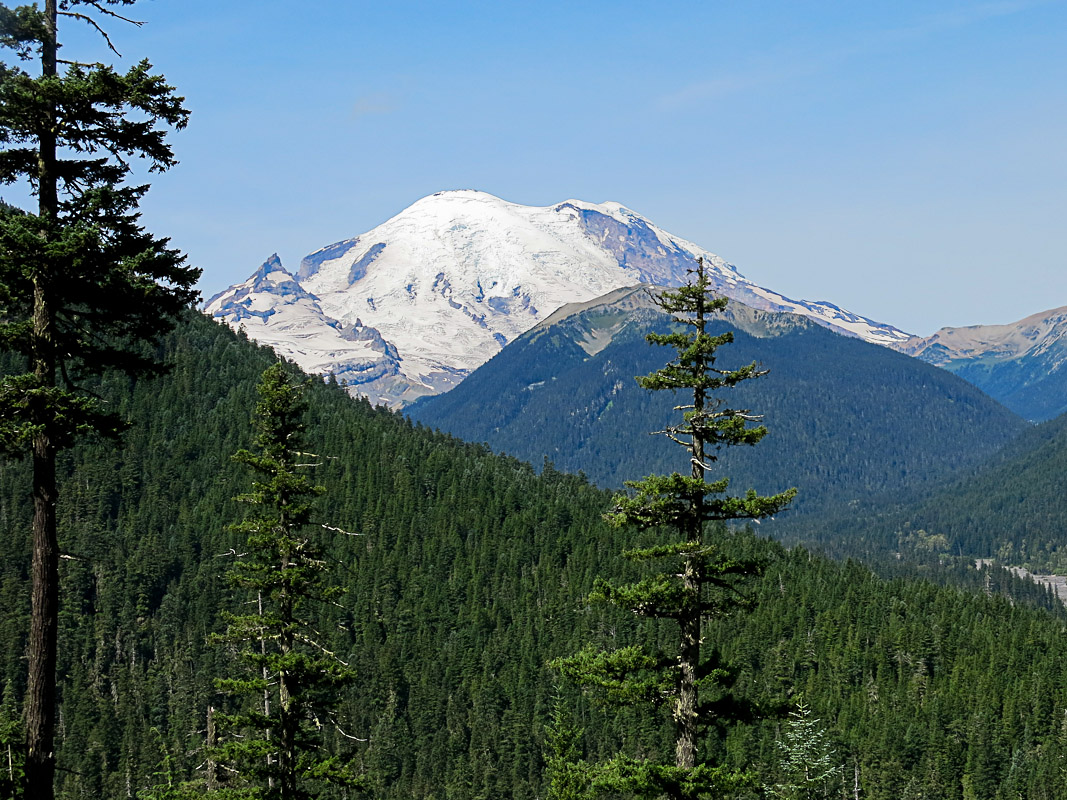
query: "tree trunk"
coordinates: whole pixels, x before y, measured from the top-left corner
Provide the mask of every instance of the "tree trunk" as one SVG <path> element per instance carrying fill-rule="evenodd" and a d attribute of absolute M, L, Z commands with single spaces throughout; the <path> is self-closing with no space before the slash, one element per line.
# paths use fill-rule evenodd
<path fill-rule="evenodd" d="M 679 656 L 679 686 L 673 714 L 676 727 L 676 767 L 690 770 L 695 766 L 698 712 L 698 694 L 696 680 L 700 654 L 700 615 L 699 602 L 692 602 L 692 598 L 680 621 L 681 637 Z M 691 559 L 687 561 L 683 578 L 686 593 L 699 599 L 699 593 L 696 568 Z"/>
<path fill-rule="evenodd" d="M 47 432 L 35 435 L 33 445 L 33 488 L 34 502 L 31 624 L 30 630 L 28 682 L 26 709 L 27 757 L 25 773 L 27 797 L 36 800 L 52 800 L 54 789 L 55 758 L 54 753 L 58 604 L 58 552 L 55 509 L 55 451 Z"/>
<path fill-rule="evenodd" d="M 278 750 L 281 796 L 284 800 L 295 800 L 297 793 L 296 738 L 300 721 L 294 712 L 290 689 L 291 679 L 290 667 L 284 664 L 294 648 L 293 625 L 295 618 L 292 599 L 287 584 L 283 583 L 278 599 L 279 617 L 284 627 L 279 638 L 279 650 L 283 664 L 278 673 L 279 727 L 279 745 Z M 290 566 L 288 537 L 290 533 L 284 510 L 280 517 L 285 543 L 279 565 L 283 576 L 287 573 Z"/>
<path fill-rule="evenodd" d="M 699 695 L 697 677 L 700 663 L 701 625 L 702 616 L 701 601 L 704 580 L 703 567 L 703 555 L 690 555 L 685 561 L 682 577 L 686 598 L 686 604 L 679 619 L 680 635 L 678 697 L 675 704 L 674 717 L 676 728 L 676 767 L 692 770 L 696 764 Z M 694 392 L 691 453 L 692 478 L 704 481 L 705 442 L 701 427 L 706 398 L 704 387 L 696 386 Z M 685 536 L 690 544 L 699 544 L 703 538 L 704 496 L 701 491 L 691 499 L 692 518 Z M 698 337 L 705 333 L 704 295 L 697 303 L 695 326 Z M 698 259 L 697 266 L 698 286 L 704 287 L 704 259 Z M 696 367 L 702 375 L 707 368 L 702 357 Z"/>
<path fill-rule="evenodd" d="M 218 767 L 213 757 L 213 753 L 217 740 L 215 720 L 214 719 L 215 710 L 213 706 L 208 706 L 207 715 L 207 723 L 206 746 L 207 755 L 206 770 L 206 789 L 209 794 L 215 791 L 218 786 Z"/>
<path fill-rule="evenodd" d="M 35 800 L 50 800 L 54 797 L 57 633 L 58 625 L 58 547 L 56 523 L 56 449 L 54 437 L 54 412 L 47 397 L 36 397 L 31 402 L 31 420 L 37 430 L 32 439 L 33 494 L 31 622 L 28 659 L 28 681 L 25 711 L 27 744 L 25 776 L 26 797 Z M 34 307 L 32 341 L 34 375 L 40 389 L 55 387 L 56 361 L 54 334 L 54 311 L 51 304 L 48 264 L 40 264 L 34 278 Z M 39 214 L 46 225 L 41 235 L 47 237 L 58 209 L 55 168 L 56 160 L 55 109 L 50 109 L 41 132 L 38 158 Z M 56 74 L 56 0 L 46 0 L 44 13 L 48 36 L 42 44 L 42 74 L 47 76 Z"/>

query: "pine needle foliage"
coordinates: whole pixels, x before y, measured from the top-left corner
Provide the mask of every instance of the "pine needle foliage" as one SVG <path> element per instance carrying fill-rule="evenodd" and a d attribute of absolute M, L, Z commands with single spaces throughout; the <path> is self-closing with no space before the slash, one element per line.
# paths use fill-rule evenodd
<path fill-rule="evenodd" d="M 772 786 L 768 787 L 770 796 L 779 800 L 827 800 L 837 794 L 837 781 L 841 778 L 842 769 L 828 736 L 819 719 L 813 717 L 810 707 L 802 700 L 790 714 L 782 736 L 778 741 L 780 780 Z"/>
<path fill-rule="evenodd" d="M 312 501 L 325 491 L 297 471 L 311 455 L 302 451 L 304 401 L 302 385 L 291 383 L 280 363 L 263 372 L 253 423 L 257 431 L 253 450 L 239 450 L 232 459 L 249 467 L 255 476 L 250 491 L 235 498 L 252 508 L 247 519 L 230 527 L 232 531 L 245 537 L 246 552 L 235 561 L 226 578 L 250 602 L 253 612 L 226 615 L 227 629 L 215 640 L 236 647 L 243 676 L 217 679 L 216 686 L 237 708 L 214 714 L 223 738 L 212 749 L 213 765 L 208 776 L 209 792 L 214 797 L 295 800 L 321 797 L 326 785 L 356 787 L 359 783 L 340 757 L 326 748 L 326 730 L 337 731 L 335 718 L 341 689 L 353 681 L 356 674 L 323 644 L 327 639 L 311 625 L 312 606 L 333 603 L 343 590 L 329 584 L 328 566 L 311 534 Z"/>
<path fill-rule="evenodd" d="M 598 578 L 589 599 L 610 603 L 640 616 L 673 625 L 675 646 L 670 652 L 653 652 L 640 645 L 605 651 L 589 646 L 575 655 L 554 662 L 554 667 L 605 703 L 667 709 L 674 725 L 675 763 L 663 764 L 622 754 L 587 769 L 586 797 L 612 796 L 691 798 L 728 796 L 753 786 L 754 776 L 706 763 L 699 755 L 699 738 L 710 726 L 723 724 L 731 714 L 741 715 L 744 704 L 734 703 L 722 689 L 729 677 L 713 654 L 701 651 L 702 623 L 750 607 L 739 584 L 762 571 L 761 560 L 731 557 L 726 522 L 757 519 L 775 514 L 790 502 L 796 490 L 764 497 L 751 490 L 741 496 L 727 496 L 728 478 L 705 479 L 720 447 L 757 444 L 768 431 L 750 410 L 728 407 L 714 393 L 765 374 L 755 363 L 727 371 L 715 366 L 717 349 L 733 341 L 731 332 L 712 336 L 705 330 L 710 316 L 726 307 L 727 299 L 713 297 L 703 258 L 698 260 L 686 285 L 654 295 L 656 304 L 690 329 L 646 336 L 649 343 L 674 348 L 677 356 L 661 369 L 637 379 L 642 387 L 655 391 L 685 392 L 692 402 L 677 406 L 682 421 L 659 432 L 685 449 L 691 469 L 689 474 L 654 475 L 627 483 L 634 493 L 617 496 L 606 518 L 613 527 L 664 537 L 665 541 L 624 550 L 623 557 L 659 570 L 634 583 L 619 586 Z"/>
<path fill-rule="evenodd" d="M 125 428 L 122 418 L 85 390 L 84 379 L 114 368 L 133 376 L 161 371 L 145 341 L 153 342 L 172 327 L 175 316 L 198 296 L 193 286 L 200 272 L 184 264 L 184 256 L 140 226 L 138 205 L 149 186 L 127 184 L 137 165 L 162 173 L 177 162 L 166 139 L 169 130 L 183 128 L 189 118 L 182 99 L 144 60 L 123 74 L 102 63 L 82 63 L 60 57 L 59 22 L 91 26 L 114 52 L 115 48 L 100 20 L 134 22 L 114 9 L 133 4 L 133 0 L 44 0 L 43 5 L 0 6 L 0 45 L 13 52 L 20 64 L 0 63 L 0 184 L 22 184 L 37 200 L 35 211 L 0 208 L 0 347 L 25 357 L 25 369 L 0 377 L 0 453 L 31 457 L 33 474 L 33 605 L 28 661 L 25 781 L 26 796 L 47 800 L 54 796 L 58 609 L 59 605 L 56 456 L 79 436 L 92 433 L 115 437 Z"/>

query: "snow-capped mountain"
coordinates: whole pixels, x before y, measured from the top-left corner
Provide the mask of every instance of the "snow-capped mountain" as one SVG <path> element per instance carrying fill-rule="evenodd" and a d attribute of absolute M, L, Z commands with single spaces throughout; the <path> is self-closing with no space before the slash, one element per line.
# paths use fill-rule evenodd
<path fill-rule="evenodd" d="M 306 371 L 313 374 L 334 374 L 352 384 L 381 381 L 398 374 L 398 353 L 374 329 L 362 325 L 359 319 L 347 325 L 324 314 L 317 298 L 303 288 L 291 274 L 286 271 L 275 253 L 246 282 L 231 287 L 208 301 L 208 312 L 237 328 L 243 328 L 250 337 L 295 361 Z"/>
<path fill-rule="evenodd" d="M 617 288 L 638 284 L 679 285 L 698 256 L 704 256 L 717 290 L 756 309 L 796 312 L 838 332 L 886 345 L 905 340 L 909 335 L 824 302 L 796 301 L 754 284 L 717 255 L 667 232 L 618 203 L 595 204 L 574 200 L 547 207 L 524 207 L 478 191 L 449 191 L 427 196 L 368 233 L 320 249 L 304 258 L 296 275 L 288 273 L 274 257 L 247 281 L 209 299 L 206 311 L 297 362 L 310 373 L 333 373 L 369 399 L 398 407 L 451 388 L 508 343 L 564 304 L 591 300 Z"/>

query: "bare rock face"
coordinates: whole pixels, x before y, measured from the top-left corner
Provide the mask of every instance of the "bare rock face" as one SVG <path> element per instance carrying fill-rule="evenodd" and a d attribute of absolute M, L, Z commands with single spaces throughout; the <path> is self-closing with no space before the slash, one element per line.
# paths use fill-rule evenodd
<path fill-rule="evenodd" d="M 895 349 L 939 366 L 945 366 L 954 360 L 979 358 L 1004 360 L 1026 356 L 1037 356 L 1056 351 L 1067 334 L 1067 306 L 1029 316 L 1017 322 L 1003 325 L 980 325 L 954 328 L 946 326 L 928 337 L 911 337 L 894 345 Z"/>
<path fill-rule="evenodd" d="M 912 337 L 890 346 L 903 352 L 958 374 L 1023 417 L 1036 421 L 1044 421 L 1067 411 L 1067 310 L 1065 306 L 1029 316 L 1015 323 L 999 325 L 981 325 L 955 328 L 945 327 L 928 337 Z"/>
<path fill-rule="evenodd" d="M 305 258 L 294 276 L 274 256 L 247 281 L 212 297 L 205 310 L 297 362 L 308 372 L 337 375 L 356 393 L 396 408 L 451 388 L 507 344 L 567 303 L 586 302 L 618 288 L 644 283 L 679 286 L 697 257 L 705 258 L 717 291 L 757 309 L 798 313 L 836 331 L 883 344 L 906 340 L 908 334 L 821 302 L 795 301 L 750 282 L 719 256 L 671 234 L 618 203 L 592 204 L 574 199 L 548 207 L 521 206 L 477 191 L 450 191 L 427 196 L 373 230 L 315 251 Z"/>

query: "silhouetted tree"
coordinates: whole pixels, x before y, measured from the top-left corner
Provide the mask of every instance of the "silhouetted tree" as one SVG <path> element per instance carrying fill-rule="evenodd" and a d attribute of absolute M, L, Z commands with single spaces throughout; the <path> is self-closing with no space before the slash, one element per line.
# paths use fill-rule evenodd
<path fill-rule="evenodd" d="M 44 5 L 0 6 L 0 42 L 26 61 L 37 60 L 39 68 L 33 71 L 0 63 L 0 182 L 25 182 L 37 199 L 36 214 L 8 208 L 0 217 L 0 345 L 26 355 L 27 371 L 0 380 L 0 443 L 7 453 L 31 454 L 33 469 L 33 584 L 28 687 L 25 708 L 27 751 L 25 768 L 27 796 L 47 800 L 53 796 L 58 567 L 56 456 L 81 433 L 119 434 L 122 420 L 78 387 L 82 377 L 115 367 L 132 374 L 158 371 L 159 365 L 137 345 L 170 329 L 174 316 L 193 301 L 198 270 L 185 266 L 179 253 L 140 227 L 137 206 L 148 187 L 126 185 L 135 164 L 143 161 L 151 171 L 164 171 L 176 162 L 165 139 L 167 127 L 183 128 L 188 115 L 179 96 L 143 61 L 122 75 L 103 64 L 83 64 L 59 58 L 58 20 L 94 26 L 112 46 L 98 20 L 102 16 L 123 19 L 112 7 L 129 5 L 133 0 L 45 0 Z"/>

